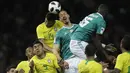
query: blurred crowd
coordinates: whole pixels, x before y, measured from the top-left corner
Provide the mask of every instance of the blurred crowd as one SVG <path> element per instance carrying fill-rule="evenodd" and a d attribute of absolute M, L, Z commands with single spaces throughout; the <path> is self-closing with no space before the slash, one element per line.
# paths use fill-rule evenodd
<path fill-rule="evenodd" d="M 45 16 L 48 11 L 48 3 L 53 0 L 49 0 L 7 0 L 1 0 L 0 3 L 1 12 L 0 13 L 0 72 L 3 73 L 5 72 L 6 67 L 10 65 L 11 64 L 16 64 L 21 60 L 27 59 L 26 58 L 24 53 L 27 46 L 29 46 L 36 38 L 36 26 L 42 22 L 44 21 Z M 71 21 L 75 23 L 79 23 L 80 19 L 81 20 L 87 15 L 93 12 L 97 12 L 95 10 L 99 4 L 104 3 L 106 3 L 110 8 L 110 12 L 107 18 L 107 22 L 108 26 L 105 33 L 104 34 L 104 40 L 103 42 L 107 44 L 109 43 L 113 43 L 116 48 L 119 48 L 119 44 L 121 39 L 124 35 L 125 34 L 130 32 L 128 25 L 129 25 L 128 21 L 129 13 L 130 8 L 128 0 L 59 0 L 63 8 L 63 9 L 67 10 L 71 17 Z M 119 51 L 116 53 L 120 53 L 120 49 Z"/>

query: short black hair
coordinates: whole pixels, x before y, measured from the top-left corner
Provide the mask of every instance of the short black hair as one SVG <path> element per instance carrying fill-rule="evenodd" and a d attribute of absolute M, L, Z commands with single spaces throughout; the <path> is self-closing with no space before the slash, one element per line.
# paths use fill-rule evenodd
<path fill-rule="evenodd" d="M 99 9 L 104 9 L 102 10 L 108 9 L 108 6 L 105 4 L 100 4 L 98 8 Z"/>
<path fill-rule="evenodd" d="M 89 43 L 86 47 L 85 50 L 85 54 L 88 56 L 94 56 L 94 55 L 96 52 L 96 48 L 94 44 L 93 43 Z"/>
<path fill-rule="evenodd" d="M 41 44 L 43 47 L 43 44 L 38 40 L 40 39 L 36 39 L 33 43 L 33 45 L 37 44 Z"/>
<path fill-rule="evenodd" d="M 125 50 L 130 51 L 130 35 L 125 35 L 122 40 L 121 42 L 122 46 Z"/>
<path fill-rule="evenodd" d="M 61 9 L 61 11 L 59 13 L 62 11 L 66 11 L 69 15 L 70 13 L 70 11 L 68 9 L 64 8 L 65 9 Z"/>
<path fill-rule="evenodd" d="M 49 11 L 46 15 L 47 20 L 50 21 L 55 21 L 57 18 L 57 14 L 55 14 L 50 12 Z"/>

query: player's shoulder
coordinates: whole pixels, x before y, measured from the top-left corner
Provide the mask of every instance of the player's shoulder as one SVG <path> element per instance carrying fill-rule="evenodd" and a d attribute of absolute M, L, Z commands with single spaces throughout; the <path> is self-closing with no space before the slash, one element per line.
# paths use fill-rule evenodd
<path fill-rule="evenodd" d="M 73 27 L 78 27 L 80 25 L 78 24 L 72 23 Z"/>
<path fill-rule="evenodd" d="M 48 58 L 52 60 L 57 60 L 56 56 L 52 53 L 48 52 L 50 53 L 47 52 L 46 54 L 46 58 Z"/>
<path fill-rule="evenodd" d="M 91 63 L 92 67 L 93 65 L 95 69 L 101 69 L 102 67 L 102 66 L 99 62 L 93 61 Z"/>
<path fill-rule="evenodd" d="M 55 20 L 57 25 L 62 26 L 64 25 L 63 22 L 62 22 L 59 20 Z"/>
<path fill-rule="evenodd" d="M 101 68 L 102 65 L 98 62 L 94 61 L 95 65 L 100 66 Z"/>
<path fill-rule="evenodd" d="M 87 16 L 89 16 L 94 18 L 98 18 L 100 16 L 96 13 L 92 13 Z"/>
<path fill-rule="evenodd" d="M 89 16 L 95 18 L 99 20 L 103 20 L 103 17 L 100 13 L 96 12 L 97 13 L 92 13 L 87 16 Z"/>
<path fill-rule="evenodd" d="M 47 52 L 46 55 L 48 57 L 56 57 L 53 53 Z"/>
<path fill-rule="evenodd" d="M 58 20 L 54 20 L 57 22 L 55 23 L 60 23 L 62 21 Z"/>
<path fill-rule="evenodd" d="M 121 58 L 128 56 L 129 54 L 126 52 L 122 53 L 117 56 Z"/>
<path fill-rule="evenodd" d="M 45 27 L 46 27 L 45 24 L 45 22 L 42 23 L 37 26 L 37 29 L 41 29 Z"/>
<path fill-rule="evenodd" d="M 86 60 L 81 60 L 79 64 L 78 65 L 78 69 L 82 69 L 84 67 L 85 69 L 86 65 Z"/>
<path fill-rule="evenodd" d="M 86 60 L 81 60 L 79 64 L 79 65 L 84 64 L 85 64 Z"/>
<path fill-rule="evenodd" d="M 21 61 L 19 64 L 19 65 L 22 64 L 29 63 L 29 61 Z"/>
<path fill-rule="evenodd" d="M 33 60 L 37 59 L 37 56 L 35 54 L 31 59 L 30 61 Z"/>

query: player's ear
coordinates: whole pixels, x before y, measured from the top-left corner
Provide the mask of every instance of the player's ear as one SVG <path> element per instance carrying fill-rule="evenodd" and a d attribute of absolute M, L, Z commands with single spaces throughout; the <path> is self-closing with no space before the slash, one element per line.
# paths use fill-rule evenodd
<path fill-rule="evenodd" d="M 69 19 L 70 17 L 70 15 L 68 14 Z"/>
<path fill-rule="evenodd" d="M 24 54 L 27 56 L 27 53 Z"/>

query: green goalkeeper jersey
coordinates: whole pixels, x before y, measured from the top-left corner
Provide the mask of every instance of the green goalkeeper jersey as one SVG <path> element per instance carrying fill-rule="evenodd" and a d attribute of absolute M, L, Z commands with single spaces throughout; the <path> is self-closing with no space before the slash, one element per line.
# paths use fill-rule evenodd
<path fill-rule="evenodd" d="M 91 41 L 92 36 L 96 34 L 101 34 L 102 35 L 106 27 L 106 23 L 104 19 L 103 20 L 103 16 L 99 13 L 93 13 L 89 15 L 84 18 L 79 24 L 80 25 L 73 34 L 71 38 L 71 40 L 86 41 L 87 42 Z"/>
<path fill-rule="evenodd" d="M 58 44 L 60 47 L 60 53 L 61 57 L 65 60 L 69 58 L 73 55 L 71 51 L 70 50 L 69 45 L 71 38 L 71 37 L 73 33 L 77 28 L 79 25 L 77 24 L 73 24 L 72 27 L 67 27 L 63 26 L 56 34 L 54 42 L 54 44 Z"/>

